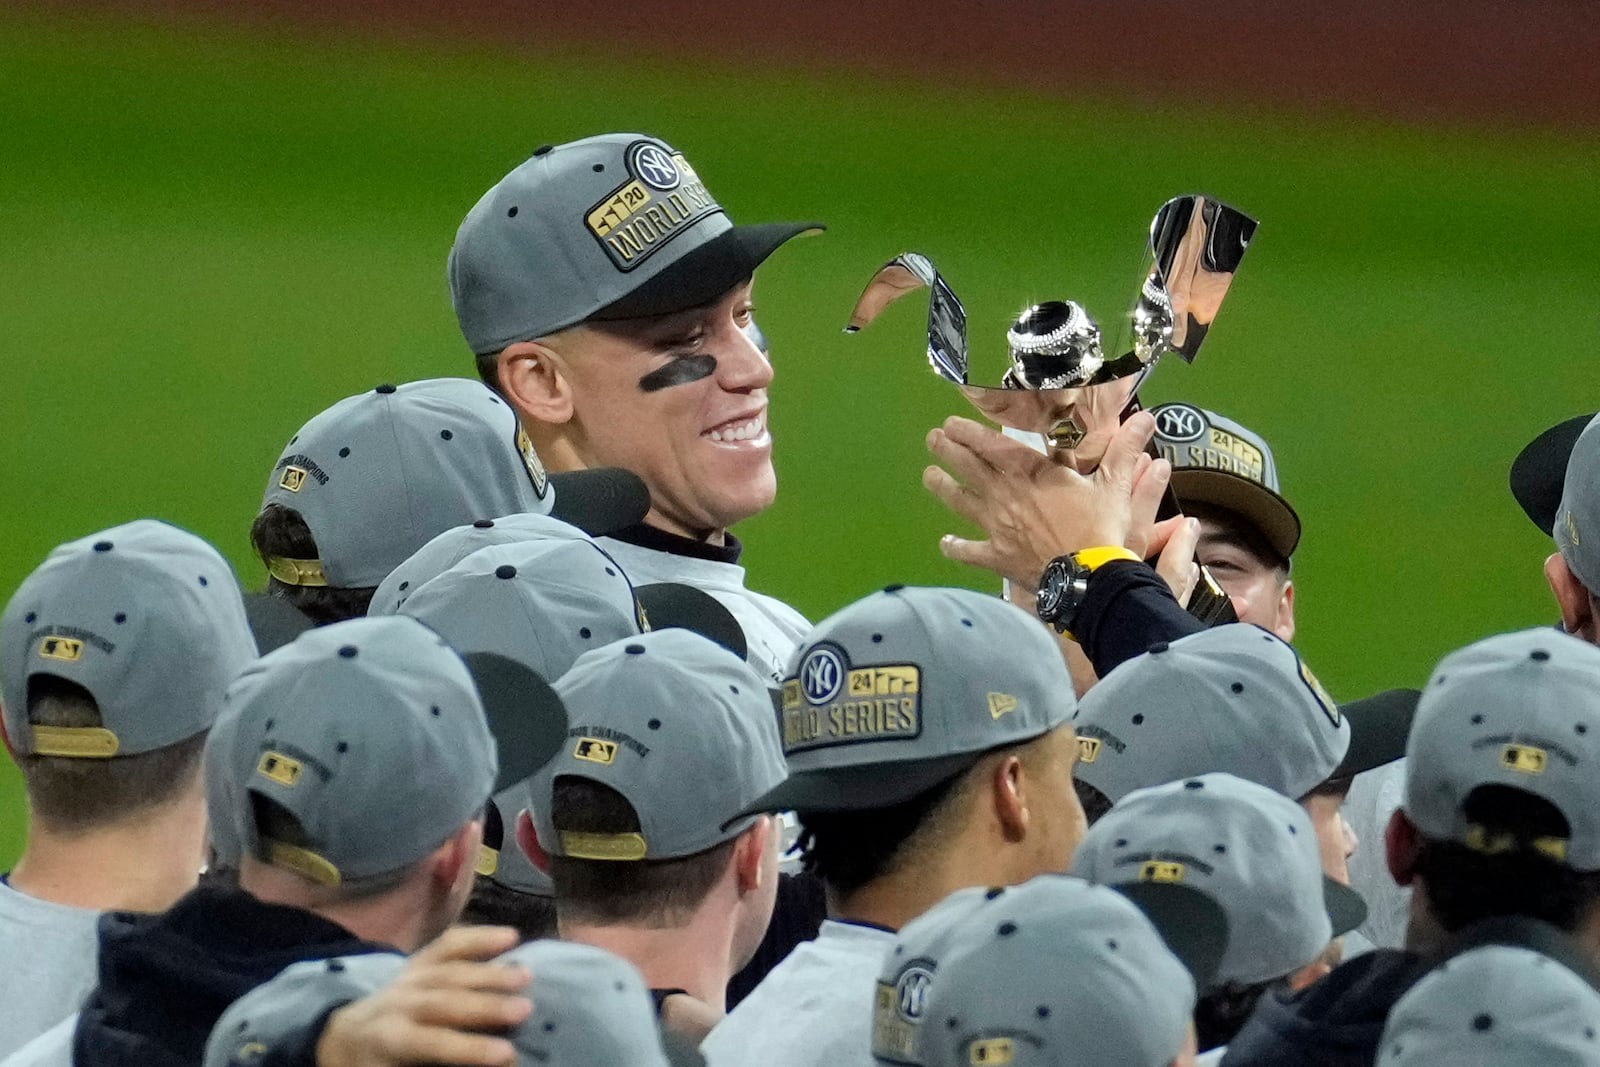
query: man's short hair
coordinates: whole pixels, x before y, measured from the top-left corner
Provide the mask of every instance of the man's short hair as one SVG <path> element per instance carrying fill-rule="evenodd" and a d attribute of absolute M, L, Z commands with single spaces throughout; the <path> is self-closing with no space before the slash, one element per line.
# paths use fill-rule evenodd
<path fill-rule="evenodd" d="M 70 834 L 110 825 L 166 803 L 186 790 L 199 772 L 207 731 L 202 731 L 186 739 L 144 753 L 100 759 L 67 758 L 29 754 L 17 757 L 35 818 L 48 830 Z M 97 704 L 87 690 L 77 684 L 48 675 L 35 675 L 28 684 L 28 719 L 33 725 L 94 728 L 104 726 Z"/>
<path fill-rule="evenodd" d="M 1431 912 L 1445 932 L 1453 932 L 1480 920 L 1498 916 L 1523 916 L 1542 920 L 1568 932 L 1577 932 L 1600 902 L 1600 872 L 1580 872 L 1529 846 L 1488 854 L 1460 843 L 1423 838 L 1415 863 L 1415 873 L 1424 883 Z M 1555 806 L 1541 797 L 1504 785 L 1484 785 L 1473 790 L 1461 805 L 1464 815 L 1490 838 L 1505 837 L 1528 843 L 1541 838 L 1566 839 L 1570 834 L 1569 823 Z"/>
<path fill-rule="evenodd" d="M 1184 505 L 1185 514 L 1195 518 L 1212 522 L 1221 527 L 1227 539 L 1232 540 L 1247 552 L 1278 573 L 1281 582 L 1287 579 L 1291 571 L 1291 563 L 1274 548 L 1260 529 L 1239 513 L 1220 506 L 1202 503 L 1189 503 Z"/>
<path fill-rule="evenodd" d="M 1207 992 L 1197 1000 L 1194 1015 L 1197 1042 L 1200 1050 L 1204 1051 L 1229 1044 L 1253 1013 L 1263 996 L 1270 991 L 1286 987 L 1286 976 L 1255 983 L 1230 982 Z"/>
<path fill-rule="evenodd" d="M 665 928 L 683 923 L 695 913 L 727 869 L 738 837 L 687 857 L 660 860 L 608 861 L 549 855 L 549 873 L 555 888 L 557 909 L 563 917 L 597 925 L 640 925 Z M 602 783 L 572 775 L 560 775 L 553 781 L 550 820 L 561 832 L 615 835 L 643 832 L 637 813 L 621 793 Z"/>
<path fill-rule="evenodd" d="M 318 548 L 309 528 L 299 512 L 279 504 L 267 504 L 256 518 L 250 530 L 251 546 L 264 563 L 271 558 L 313 560 L 319 558 Z M 268 594 L 290 601 L 319 626 L 364 616 L 377 588 L 343 588 L 288 585 L 269 575 Z"/>
<path fill-rule="evenodd" d="M 553 899 L 525 893 L 499 883 L 491 877 L 479 874 L 475 878 L 474 886 L 460 919 L 462 924 L 509 926 L 516 929 L 522 942 L 557 937 L 556 903 Z"/>
<path fill-rule="evenodd" d="M 1091 827 L 1112 809 L 1113 803 L 1107 795 L 1096 787 L 1075 777 L 1073 782 L 1080 804 L 1084 811 L 1087 825 Z"/>

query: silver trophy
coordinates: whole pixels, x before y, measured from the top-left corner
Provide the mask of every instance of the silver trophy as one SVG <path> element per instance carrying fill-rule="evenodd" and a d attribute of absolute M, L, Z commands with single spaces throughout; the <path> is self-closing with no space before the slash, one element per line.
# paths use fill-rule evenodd
<path fill-rule="evenodd" d="M 1138 391 L 1161 358 L 1171 352 L 1192 363 L 1216 318 L 1258 222 L 1236 208 L 1204 195 L 1169 199 L 1154 215 L 1136 297 L 1107 354 L 1100 327 L 1081 304 L 1065 299 L 1030 306 L 1007 330 L 1007 365 L 985 385 L 971 383 L 966 310 L 927 255 L 906 252 L 879 270 L 867 285 L 845 329 L 854 333 L 873 321 L 887 305 L 912 291 L 929 290 L 927 359 L 938 375 L 955 384 L 978 410 L 1001 426 L 1041 436 L 1052 459 L 1087 474 L 1097 466 L 1119 423 L 1139 408 Z M 1209 623 L 1233 617 L 1225 595 L 1202 567 L 1202 581 L 1190 603 L 1191 612 Z M 1169 489 L 1162 517 L 1179 512 Z"/>

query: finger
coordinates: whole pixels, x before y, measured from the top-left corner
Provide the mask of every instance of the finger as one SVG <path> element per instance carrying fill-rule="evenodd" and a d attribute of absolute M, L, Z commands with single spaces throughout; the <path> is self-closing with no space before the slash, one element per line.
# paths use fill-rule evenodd
<path fill-rule="evenodd" d="M 981 494 L 998 479 L 1004 477 L 1004 469 L 998 468 L 980 457 L 966 446 L 956 441 L 940 429 L 929 432 L 927 443 L 930 452 L 943 463 L 964 483 L 975 492 Z"/>
<path fill-rule="evenodd" d="M 380 1031 L 377 1041 L 382 1062 L 401 1064 L 454 1064 L 466 1067 L 513 1067 L 517 1062 L 517 1053 L 514 1045 L 506 1039 L 408 1023 L 398 1023 Z"/>
<path fill-rule="evenodd" d="M 408 1006 L 411 1019 L 420 1024 L 457 1029 L 480 1030 L 503 1028 L 518 1025 L 532 1013 L 532 1002 L 526 997 L 459 989 L 431 989 L 420 995 Z"/>
<path fill-rule="evenodd" d="M 1144 529 L 1153 524 L 1170 482 L 1172 471 L 1170 461 L 1159 459 L 1150 462 L 1132 486 L 1129 508 L 1130 528 L 1135 531 Z"/>
<path fill-rule="evenodd" d="M 997 430 L 969 419 L 954 416 L 947 418 L 942 428 L 943 435 L 971 452 L 981 460 L 996 469 L 1018 472 L 1030 471 L 1046 460 L 1044 456 L 1028 445 L 1008 437 Z"/>
<path fill-rule="evenodd" d="M 1147 560 L 1158 555 L 1164 549 L 1170 538 L 1189 521 L 1187 517 L 1179 515 L 1145 527 L 1142 543 L 1130 544 L 1131 548 Z"/>
<path fill-rule="evenodd" d="M 1191 518 L 1182 518 L 1172 531 L 1161 551 L 1156 567 L 1157 572 L 1166 582 L 1180 603 L 1186 605 L 1198 579 L 1198 568 L 1195 562 L 1195 555 L 1199 542 L 1200 528 L 1198 520 Z"/>
<path fill-rule="evenodd" d="M 520 936 L 516 928 L 501 926 L 456 926 L 450 928 L 411 957 L 411 965 L 424 965 L 434 962 L 450 960 L 489 960 L 513 948 L 520 942 Z"/>
<path fill-rule="evenodd" d="M 923 485 L 956 513 L 980 526 L 984 526 L 984 520 L 989 510 L 983 500 L 941 468 L 936 466 L 928 466 L 923 473 Z"/>
<path fill-rule="evenodd" d="M 1015 581 L 1020 581 L 1031 587 L 1037 585 L 1037 576 L 1030 582 L 1025 578 L 1019 579 L 1005 572 L 1000 565 L 998 555 L 991 542 L 969 540 L 946 534 L 940 541 L 940 550 L 945 557 L 957 562 L 989 570 Z"/>
<path fill-rule="evenodd" d="M 1111 438 L 1096 474 L 1097 478 L 1130 489 L 1137 466 L 1137 457 L 1143 454 L 1146 446 L 1154 434 L 1155 420 L 1148 412 L 1142 411 L 1136 413 L 1120 426 Z"/>
<path fill-rule="evenodd" d="M 441 989 L 462 990 L 477 990 L 494 993 L 518 993 L 527 988 L 532 976 L 526 967 L 492 962 L 448 961 L 423 967 L 409 968 L 401 981 L 405 986 L 423 990 Z"/>

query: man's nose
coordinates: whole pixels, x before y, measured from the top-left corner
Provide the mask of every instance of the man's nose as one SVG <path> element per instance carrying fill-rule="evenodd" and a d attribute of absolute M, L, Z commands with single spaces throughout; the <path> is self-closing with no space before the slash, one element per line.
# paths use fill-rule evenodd
<path fill-rule="evenodd" d="M 773 371 L 770 361 L 749 333 L 730 323 L 724 327 L 723 336 L 719 339 L 718 384 L 731 391 L 745 391 L 763 388 L 772 381 Z"/>

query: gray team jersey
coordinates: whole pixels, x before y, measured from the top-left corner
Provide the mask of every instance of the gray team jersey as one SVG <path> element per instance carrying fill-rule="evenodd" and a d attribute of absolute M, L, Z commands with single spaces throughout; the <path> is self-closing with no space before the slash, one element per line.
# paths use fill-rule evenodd
<path fill-rule="evenodd" d="M 0 1060 L 11 1054 L 29 1041 L 75 1013 L 97 982 L 98 945 L 96 927 L 100 912 L 52 903 L 25 894 L 0 882 L 0 972 Z"/>

